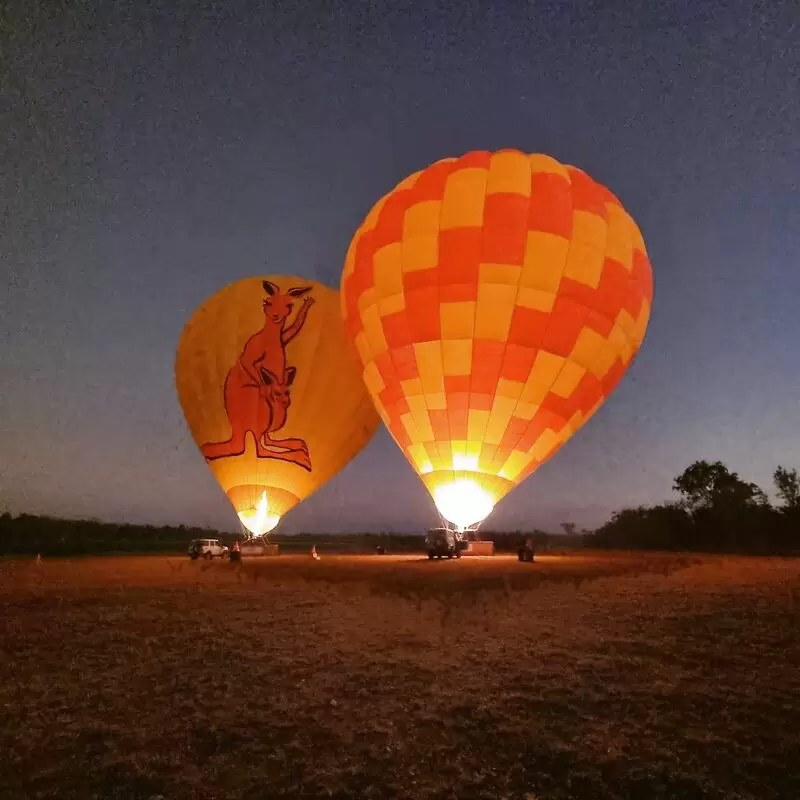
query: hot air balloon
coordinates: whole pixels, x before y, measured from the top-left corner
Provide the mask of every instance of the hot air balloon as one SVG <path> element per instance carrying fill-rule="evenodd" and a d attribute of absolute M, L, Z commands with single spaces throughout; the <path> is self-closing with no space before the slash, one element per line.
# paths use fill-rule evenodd
<path fill-rule="evenodd" d="M 642 343 L 651 308 L 652 274 L 641 232 L 616 197 L 584 172 L 545 155 L 505 150 L 497 152 L 476 151 L 438 162 L 406 178 L 372 208 L 350 242 L 341 280 L 342 317 L 362 363 L 364 380 L 377 409 L 398 445 L 423 481 L 442 516 L 460 529 L 480 523 L 506 494 L 546 461 L 588 420 L 616 386 Z"/>
<path fill-rule="evenodd" d="M 319 283 L 294 276 L 271 276 L 241 280 L 226 286 L 203 303 L 186 324 L 179 343 L 175 365 L 177 393 L 193 438 L 247 531 L 258 537 L 273 529 L 291 508 L 307 497 L 355 457 L 371 437 L 380 421 L 360 377 L 361 368 L 342 325 L 338 292 Z"/>

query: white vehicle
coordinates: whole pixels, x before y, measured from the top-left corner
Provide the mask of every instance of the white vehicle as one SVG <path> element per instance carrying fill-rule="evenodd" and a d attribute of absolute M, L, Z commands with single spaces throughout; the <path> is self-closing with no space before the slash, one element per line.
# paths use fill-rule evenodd
<path fill-rule="evenodd" d="M 214 557 L 225 558 L 229 556 L 229 549 L 217 539 L 195 539 L 189 544 L 188 553 L 193 560 L 199 557 L 203 557 L 207 559 L 213 559 Z"/>

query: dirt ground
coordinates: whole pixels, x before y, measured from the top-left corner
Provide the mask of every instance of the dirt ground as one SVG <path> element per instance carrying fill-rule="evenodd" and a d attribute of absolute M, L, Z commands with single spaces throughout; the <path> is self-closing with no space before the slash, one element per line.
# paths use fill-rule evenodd
<path fill-rule="evenodd" d="M 418 557 L 326 556 L 318 563 L 296 555 L 237 564 L 161 556 L 0 562 L 0 798 L 180 799 L 284 798 L 537 798 L 800 798 L 800 560 L 641 554 L 540 556 L 533 566 L 505 557 L 429 562 Z"/>

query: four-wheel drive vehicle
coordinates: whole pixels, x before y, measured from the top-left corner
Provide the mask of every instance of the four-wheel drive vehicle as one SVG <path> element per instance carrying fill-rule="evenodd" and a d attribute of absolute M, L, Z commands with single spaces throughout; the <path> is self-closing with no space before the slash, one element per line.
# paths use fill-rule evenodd
<path fill-rule="evenodd" d="M 194 539 L 190 544 L 188 550 L 189 556 L 193 559 L 200 557 L 211 559 L 215 557 L 224 558 L 229 555 L 229 549 L 217 539 Z"/>
<path fill-rule="evenodd" d="M 463 541 L 460 536 L 453 531 L 445 528 L 430 529 L 426 536 L 426 547 L 429 559 L 446 557 L 449 558 L 461 558 L 461 552 L 465 547 L 467 543 Z"/>

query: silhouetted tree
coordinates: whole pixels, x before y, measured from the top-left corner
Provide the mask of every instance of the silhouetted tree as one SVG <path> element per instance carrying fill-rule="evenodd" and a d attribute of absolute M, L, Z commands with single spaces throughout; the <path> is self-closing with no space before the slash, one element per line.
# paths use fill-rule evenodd
<path fill-rule="evenodd" d="M 774 472 L 773 479 L 779 496 L 785 509 L 800 509 L 800 480 L 796 469 L 787 469 L 779 465 Z"/>
<path fill-rule="evenodd" d="M 710 462 L 703 460 L 693 463 L 674 479 L 673 489 L 681 495 L 681 502 L 650 507 L 627 508 L 615 513 L 609 521 L 586 539 L 587 546 L 618 548 L 673 549 L 770 554 L 791 554 L 800 552 L 800 482 L 797 471 L 778 466 L 773 477 L 783 504 L 779 510 L 770 506 L 766 495 L 756 484 L 745 481 L 719 461 Z"/>
<path fill-rule="evenodd" d="M 692 511 L 704 509 L 709 510 L 738 509 L 757 506 L 768 506 L 767 496 L 757 485 L 743 481 L 736 472 L 732 472 L 720 461 L 710 462 L 703 460 L 693 463 L 674 479 L 673 489 L 682 495 L 684 504 Z"/>

